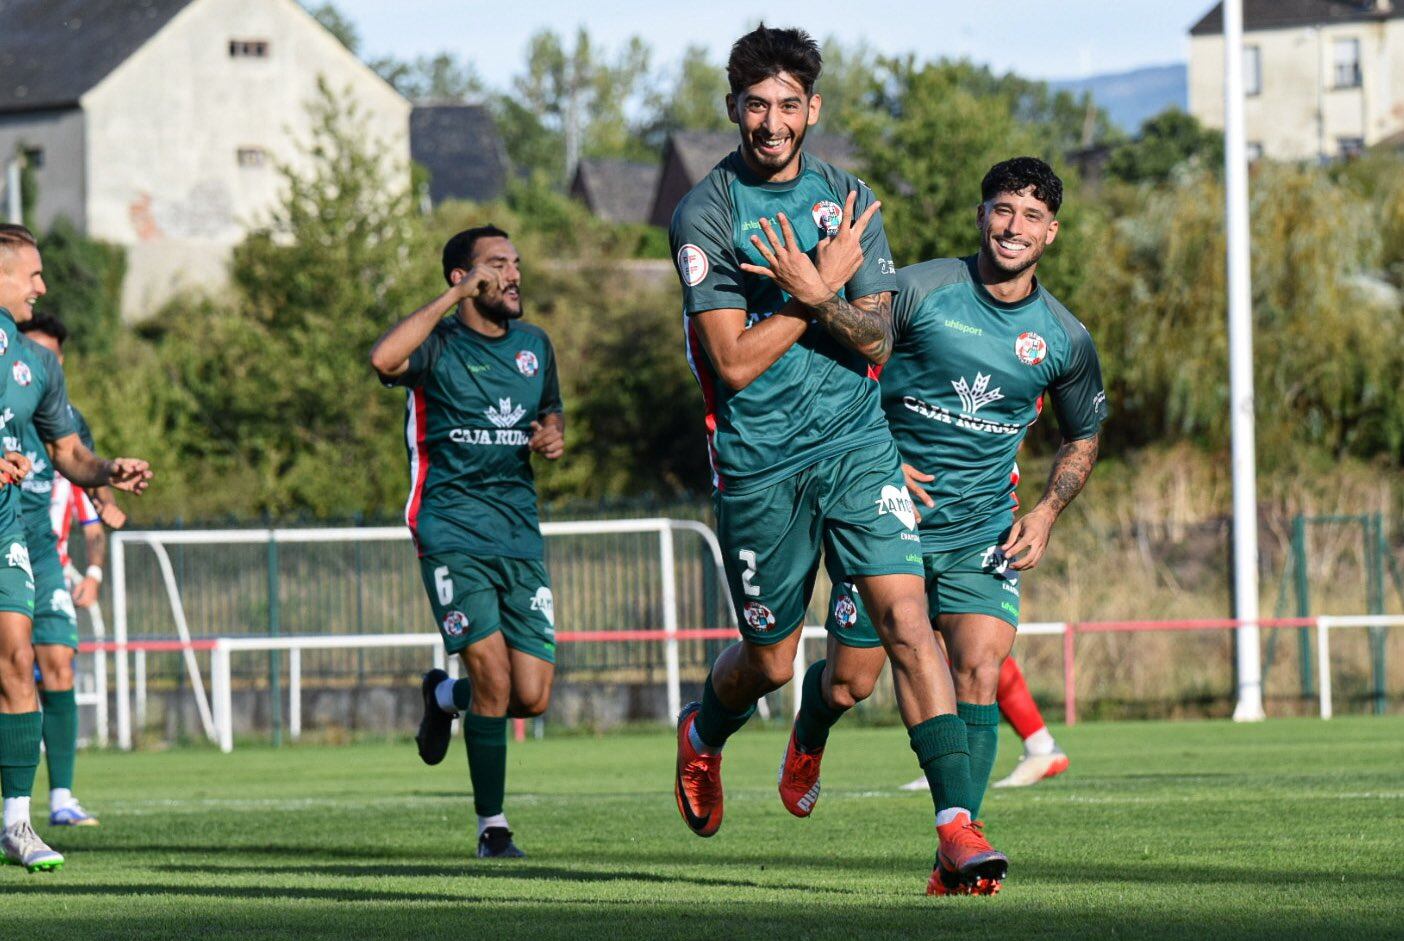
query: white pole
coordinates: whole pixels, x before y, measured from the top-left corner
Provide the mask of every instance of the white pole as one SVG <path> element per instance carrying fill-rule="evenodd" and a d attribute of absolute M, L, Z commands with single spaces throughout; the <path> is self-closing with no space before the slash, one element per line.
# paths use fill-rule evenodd
<path fill-rule="evenodd" d="M 222 753 L 230 753 L 233 749 L 232 689 L 231 651 L 223 639 L 219 639 L 211 653 L 211 689 L 213 724 L 216 730 L 216 739 Z"/>
<path fill-rule="evenodd" d="M 294 647 L 289 652 L 289 732 L 291 740 L 295 742 L 300 739 L 302 721 L 301 706 L 301 649 Z"/>
<path fill-rule="evenodd" d="M 665 658 L 667 687 L 668 717 L 671 722 L 681 711 L 680 671 L 679 649 L 677 637 L 678 618 L 673 536 L 671 525 L 665 521 L 659 531 L 664 631 L 670 636 L 665 642 Z"/>
<path fill-rule="evenodd" d="M 1234 721 L 1260 721 L 1265 717 L 1263 708 L 1258 618 L 1259 604 L 1253 371 L 1252 366 L 1251 280 L 1248 187 L 1244 118 L 1242 0 L 1223 0 L 1225 59 L 1225 155 L 1229 335 L 1233 500 L 1233 549 L 1235 617 L 1244 623 L 1236 632 L 1238 689 Z"/>
<path fill-rule="evenodd" d="M 127 609 L 125 585 L 125 541 L 121 533 L 113 535 L 110 543 L 111 567 L 113 580 L 114 638 L 117 647 L 115 657 L 117 744 L 120 749 L 129 751 L 132 747 L 132 739 L 127 644 L 128 640 L 127 623 Z"/>
<path fill-rule="evenodd" d="M 7 221 L 16 224 L 23 224 L 23 204 L 21 188 L 22 160 L 18 157 L 14 157 L 8 162 L 6 176 L 7 210 Z"/>
<path fill-rule="evenodd" d="M 1316 625 L 1317 633 L 1317 660 L 1320 715 L 1321 719 L 1330 719 L 1333 715 L 1329 641 L 1330 621 L 1324 617 L 1318 617 Z"/>

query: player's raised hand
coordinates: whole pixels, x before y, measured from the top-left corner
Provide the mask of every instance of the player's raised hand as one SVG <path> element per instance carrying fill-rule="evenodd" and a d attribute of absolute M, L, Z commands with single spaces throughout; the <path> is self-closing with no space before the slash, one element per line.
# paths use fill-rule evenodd
<path fill-rule="evenodd" d="M 110 461 L 110 485 L 116 489 L 137 494 L 145 492 L 153 475 L 148 463 L 144 460 L 131 458 L 116 458 Z"/>
<path fill-rule="evenodd" d="M 751 241 L 766 263 L 766 267 L 744 263 L 740 265 L 742 270 L 755 275 L 771 278 L 781 289 L 807 306 L 814 306 L 831 298 L 835 292 L 820 274 L 814 263 L 802 249 L 787 216 L 778 212 L 776 217 L 780 230 L 778 234 L 767 218 L 759 219 L 759 225 L 765 237 L 751 235 Z"/>
<path fill-rule="evenodd" d="M 5 452 L 0 459 L 0 485 L 17 484 L 27 476 L 32 467 L 30 460 L 21 452 Z"/>
<path fill-rule="evenodd" d="M 530 450 L 550 460 L 556 460 L 564 454 L 564 439 L 562 430 L 557 424 L 543 424 L 538 421 L 533 421 L 530 426 L 532 434 L 529 443 Z"/>
<path fill-rule="evenodd" d="M 1010 561 L 1010 567 L 1016 570 L 1023 571 L 1035 568 L 1047 549 L 1055 516 L 1051 511 L 1036 508 L 1015 521 L 1008 536 L 1000 549 Z"/>
<path fill-rule="evenodd" d="M 827 284 L 836 292 L 849 282 L 862 266 L 864 259 L 861 243 L 862 234 L 882 204 L 876 199 L 855 222 L 854 215 L 857 191 L 850 191 L 845 201 L 839 228 L 834 235 L 820 242 L 816 251 L 816 265 Z"/>
<path fill-rule="evenodd" d="M 459 299 L 465 299 L 474 298 L 495 286 L 500 287 L 500 272 L 495 268 L 483 266 L 475 266 L 454 286 Z"/>

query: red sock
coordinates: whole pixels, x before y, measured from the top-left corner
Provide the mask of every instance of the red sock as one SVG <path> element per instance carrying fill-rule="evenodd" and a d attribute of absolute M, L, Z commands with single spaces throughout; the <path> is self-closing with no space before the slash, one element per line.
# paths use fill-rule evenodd
<path fill-rule="evenodd" d="M 1005 659 L 1001 669 L 997 694 L 997 703 L 1002 713 L 1022 739 L 1026 739 L 1031 735 L 1044 728 L 1045 724 L 1037 705 L 1029 692 L 1025 679 L 1015 659 L 1011 656 Z"/>

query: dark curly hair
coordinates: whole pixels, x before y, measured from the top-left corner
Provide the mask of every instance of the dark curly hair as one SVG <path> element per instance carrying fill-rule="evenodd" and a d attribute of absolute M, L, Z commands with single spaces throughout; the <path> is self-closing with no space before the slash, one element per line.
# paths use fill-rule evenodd
<path fill-rule="evenodd" d="M 1044 161 L 1034 157 L 1022 156 L 1003 161 L 993 166 L 984 177 L 981 185 L 982 201 L 987 202 L 1002 193 L 1019 194 L 1032 187 L 1034 197 L 1047 205 L 1054 216 L 1059 212 L 1063 198 L 1063 183 L 1050 166 Z"/>
<path fill-rule="evenodd" d="M 442 255 L 442 269 L 446 281 L 452 286 L 451 273 L 455 268 L 466 270 L 471 269 L 474 249 L 477 241 L 482 238 L 489 237 L 510 238 L 509 233 L 489 223 L 485 225 L 465 230 L 456 234 L 445 244 Z"/>
<path fill-rule="evenodd" d="M 811 95 L 822 70 L 822 57 L 817 43 L 808 33 L 800 29 L 770 28 L 761 23 L 755 30 L 741 37 L 733 44 L 727 64 L 727 75 L 731 93 L 738 94 L 746 88 L 784 72 L 798 80 L 803 87 L 806 95 Z"/>

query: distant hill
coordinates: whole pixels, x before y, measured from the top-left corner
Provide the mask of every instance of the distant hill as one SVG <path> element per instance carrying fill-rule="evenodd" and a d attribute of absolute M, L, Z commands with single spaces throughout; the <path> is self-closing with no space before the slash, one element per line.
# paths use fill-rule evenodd
<path fill-rule="evenodd" d="M 1097 105 L 1106 110 L 1113 122 L 1129 133 L 1137 131 L 1144 120 L 1172 106 L 1187 110 L 1187 67 L 1182 64 L 1144 68 L 1122 73 L 1091 76 L 1084 79 L 1048 82 L 1054 90 L 1067 90 L 1077 95 L 1089 91 Z"/>

